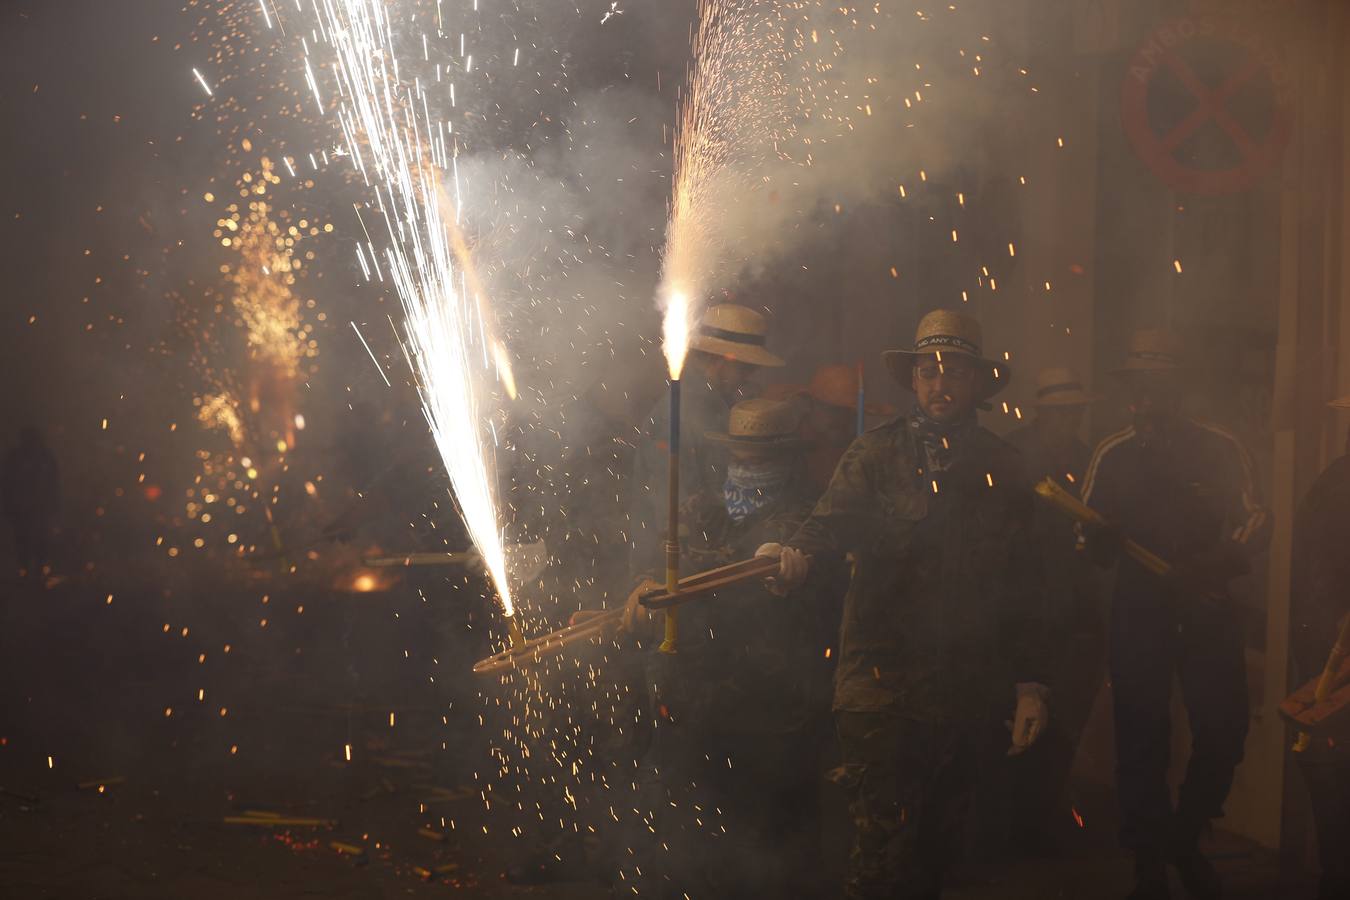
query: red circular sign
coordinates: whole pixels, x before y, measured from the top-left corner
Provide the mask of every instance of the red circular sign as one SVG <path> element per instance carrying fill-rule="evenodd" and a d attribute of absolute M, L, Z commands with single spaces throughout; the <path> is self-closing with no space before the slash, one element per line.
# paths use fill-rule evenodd
<path fill-rule="evenodd" d="M 1122 120 L 1135 152 L 1161 180 L 1176 190 L 1218 196 L 1248 189 L 1278 163 L 1292 134 L 1292 85 L 1278 52 L 1264 44 L 1255 28 L 1238 20 L 1192 15 L 1172 21 L 1155 29 L 1130 59 L 1122 87 Z M 1149 98 L 1159 72 L 1169 71 L 1194 100 L 1194 107 L 1179 123 L 1160 133 L 1150 121 Z M 1177 150 L 1189 138 L 1210 122 L 1222 130 L 1236 151 L 1237 162 L 1226 168 L 1204 168 L 1177 157 Z M 1267 82 L 1275 103 L 1264 134 L 1253 135 L 1239 122 L 1227 105 L 1243 91 L 1261 88 L 1261 81 Z M 1196 73 L 1189 60 L 1205 42 L 1220 50 L 1226 69 L 1219 84 L 1209 84 Z"/>

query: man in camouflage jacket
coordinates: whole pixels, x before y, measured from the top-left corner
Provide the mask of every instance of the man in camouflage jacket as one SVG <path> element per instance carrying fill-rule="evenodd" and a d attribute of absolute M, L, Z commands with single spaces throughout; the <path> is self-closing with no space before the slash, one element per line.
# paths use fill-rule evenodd
<path fill-rule="evenodd" d="M 794 591 L 818 565 L 851 552 L 857 562 L 844 606 L 833 706 L 856 831 L 845 894 L 852 898 L 940 898 L 943 872 L 959 837 L 966 790 L 990 731 L 1013 712 L 1012 754 L 1024 751 L 1044 727 L 1048 717 L 1042 664 L 1042 572 L 1031 537 L 1032 502 L 1016 451 L 975 422 L 975 406 L 1007 383 L 1008 370 L 980 357 L 978 323 L 959 313 L 936 311 L 921 321 L 914 351 L 890 351 L 885 357 L 895 376 L 909 379 L 919 402 L 908 416 L 871 430 L 853 442 L 810 517 L 784 547 L 761 547 L 761 555 L 781 555 L 776 589 L 790 594 L 782 603 L 799 603 Z"/>

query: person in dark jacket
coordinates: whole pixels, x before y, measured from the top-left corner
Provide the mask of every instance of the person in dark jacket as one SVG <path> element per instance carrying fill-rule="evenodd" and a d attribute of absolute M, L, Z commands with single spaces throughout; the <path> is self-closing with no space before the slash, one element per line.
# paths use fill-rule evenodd
<path fill-rule="evenodd" d="M 1078 551 L 1075 530 L 1066 518 L 1043 508 L 1036 517 L 1036 542 L 1045 557 L 1049 660 L 1055 691 L 1055 717 L 1036 749 L 1019 758 L 1011 759 L 995 773 L 994 802 L 1006 805 L 991 836 L 995 849 L 1007 845 L 1030 854 L 1055 853 L 1057 825 L 1070 823 L 1073 805 L 1065 790 L 1084 728 L 1105 679 L 1105 601 L 1101 573 Z M 1034 419 L 1004 437 L 1021 452 L 1030 484 L 1051 478 L 1076 498 L 1092 452 L 1079 436 L 1085 413 L 1097 397 L 1087 390 L 1077 373 L 1066 367 L 1048 367 L 1037 374 Z"/>
<path fill-rule="evenodd" d="M 826 651 L 834 642 L 834 623 L 824 621 L 819 610 L 830 607 L 827 598 L 786 608 L 758 581 L 728 588 L 680 607 L 679 642 L 672 654 L 649 647 L 647 657 L 654 730 L 648 766 L 656 786 L 653 808 L 660 821 L 656 832 L 665 849 L 648 858 L 642 877 L 658 881 L 658 894 L 738 898 L 807 896 L 819 851 L 817 795 L 822 778 L 819 718 L 828 714 L 829 662 Z M 810 513 L 812 500 L 803 490 L 803 459 L 797 408 L 789 402 L 755 399 L 735 404 L 724 427 L 703 437 L 728 452 L 724 480 L 715 498 L 704 495 L 686 511 L 699 517 L 684 549 L 684 571 L 702 571 L 752 557 L 759 545 L 791 536 Z M 823 566 L 805 589 L 821 594 L 843 589 L 831 571 Z"/>
<path fill-rule="evenodd" d="M 806 523 L 781 546 L 772 543 L 758 552 L 781 560 L 774 583 L 787 609 L 812 600 L 794 593 L 816 569 L 851 552 L 856 563 L 845 603 L 833 702 L 842 758 L 840 779 L 848 789 L 855 832 L 845 891 L 849 898 L 938 898 L 952 851 L 958 847 L 966 792 L 991 732 L 1012 714 L 1012 755 L 1026 751 L 1048 722 L 1040 559 L 1031 541 L 1032 500 L 1018 452 L 976 423 L 976 406 L 1008 383 L 1008 368 L 982 357 L 980 325 L 964 314 L 938 309 L 921 320 L 913 350 L 889 351 L 884 357 L 893 375 L 913 387 L 918 402 L 909 415 L 870 430 L 853 442 Z"/>
<path fill-rule="evenodd" d="M 1320 676 L 1346 615 L 1350 615 L 1350 508 L 1350 434 L 1344 454 L 1332 462 L 1313 484 L 1296 511 L 1292 545 L 1291 626 L 1296 685 Z M 1308 789 L 1316 829 L 1321 869 L 1319 900 L 1350 897 L 1350 803 L 1350 722 L 1311 740 L 1295 757 Z M 1350 409 L 1350 395 L 1330 404 L 1337 409 Z"/>
<path fill-rule="evenodd" d="M 753 396 L 749 380 L 761 369 L 783 367 L 784 361 L 766 348 L 768 328 L 764 315 L 734 303 L 708 307 L 690 341 L 690 351 L 681 380 L 681 434 L 680 484 L 682 505 L 697 494 L 714 495 L 721 490 L 725 469 L 725 453 L 706 439 L 704 434 L 724 428 L 732 405 Z M 631 570 L 635 578 L 663 571 L 662 546 L 669 458 L 669 400 L 663 396 L 639 426 L 643 434 L 635 452 L 630 488 L 628 533 L 633 548 Z"/>
<path fill-rule="evenodd" d="M 1261 502 L 1248 453 L 1229 431 L 1185 417 L 1180 409 L 1182 348 L 1179 339 L 1167 332 L 1146 329 L 1132 336 L 1125 367 L 1116 371 L 1128 393 L 1134 423 L 1098 444 L 1083 483 L 1082 500 L 1112 524 L 1085 534 L 1085 549 L 1103 564 L 1119 558 L 1109 631 L 1109 666 L 1113 691 L 1122 844 L 1135 853 L 1137 882 L 1132 899 L 1169 897 L 1166 863 L 1175 865 L 1188 892 L 1196 898 L 1218 898 L 1222 890 L 1216 871 L 1199 851 L 1199 835 L 1212 818 L 1220 816 L 1244 748 L 1249 716 L 1243 637 L 1238 617 L 1228 594 L 1228 581 L 1250 570 L 1250 561 L 1269 541 L 1270 518 Z M 1170 700 L 1173 677 L 1179 678 L 1193 737 L 1193 749 L 1175 810 L 1167 783 L 1170 743 Z M 1124 534 L 1173 565 L 1172 574 L 1163 578 L 1118 553 Z"/>
<path fill-rule="evenodd" d="M 21 577 L 40 578 L 50 563 L 50 539 L 57 522 L 60 502 L 59 473 L 55 458 L 36 428 L 29 426 L 21 430 L 18 443 L 5 454 L 3 465 L 3 484 L 0 488 L 0 500 L 14 535 L 16 557 Z"/>

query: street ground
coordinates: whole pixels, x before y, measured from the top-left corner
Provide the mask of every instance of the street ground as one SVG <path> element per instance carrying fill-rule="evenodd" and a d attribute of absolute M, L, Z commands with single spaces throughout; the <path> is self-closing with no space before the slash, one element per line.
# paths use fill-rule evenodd
<path fill-rule="evenodd" d="M 602 898 L 621 895 L 582 866 L 550 886 L 508 884 L 504 874 L 535 846 L 486 808 L 477 786 L 490 762 L 473 703 L 470 662 L 437 656 L 437 634 L 414 617 L 426 605 L 414 594 L 269 593 L 211 581 L 211 597 L 195 589 L 110 591 L 79 577 L 45 588 L 15 583 L 5 585 L 0 667 L 0 897 L 92 900 L 257 898 L 514 897 Z M 1083 793 L 1083 828 L 1067 822 L 1058 857 L 968 868 L 949 895 L 960 900 L 1118 897 L 1127 892 L 1132 867 L 1112 842 L 1111 797 Z M 1207 845 L 1237 900 L 1306 897 L 1311 892 L 1278 889 L 1275 855 L 1220 832 Z M 839 798 L 831 798 L 822 868 L 833 882 L 842 863 L 847 827 Z M 226 822 L 227 818 L 265 819 L 270 816 L 324 820 L 322 825 L 279 826 Z"/>

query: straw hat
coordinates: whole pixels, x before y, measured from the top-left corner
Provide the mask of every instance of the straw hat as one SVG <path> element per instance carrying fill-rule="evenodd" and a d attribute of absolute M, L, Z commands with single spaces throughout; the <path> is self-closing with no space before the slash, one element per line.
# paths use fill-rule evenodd
<path fill-rule="evenodd" d="M 1133 333 L 1129 342 L 1125 365 L 1112 371 L 1112 375 L 1151 374 L 1174 372 L 1181 370 L 1182 342 L 1177 335 L 1163 329 L 1143 329 Z"/>
<path fill-rule="evenodd" d="M 979 364 L 986 372 L 979 400 L 984 401 L 1007 386 L 1011 378 L 1009 366 L 982 357 L 982 330 L 977 320 L 970 316 L 952 310 L 935 310 L 925 315 L 917 326 L 914 350 L 888 350 L 883 353 L 883 359 L 894 377 L 907 387 L 910 383 L 911 371 L 916 358 L 934 354 L 964 356 Z"/>
<path fill-rule="evenodd" d="M 752 309 L 734 304 L 719 304 L 706 309 L 690 343 L 692 349 L 757 366 L 780 367 L 785 364 L 783 360 L 765 349 L 768 330 L 765 317 Z"/>
<path fill-rule="evenodd" d="M 859 385 L 857 367 L 845 364 L 831 364 L 818 367 L 805 391 L 814 400 L 823 404 L 856 410 Z M 887 403 L 864 402 L 864 413 L 871 415 L 894 415 L 894 408 Z"/>
<path fill-rule="evenodd" d="M 750 399 L 735 404 L 730 412 L 727 432 L 705 432 L 706 439 L 718 444 L 776 449 L 795 449 L 803 443 L 797 433 L 801 416 L 792 402 L 760 399 Z"/>
<path fill-rule="evenodd" d="M 1035 400 L 1036 406 L 1080 406 L 1089 404 L 1097 400 L 1098 396 L 1086 391 L 1079 376 L 1071 369 L 1066 367 L 1051 367 L 1039 371 L 1037 378 Z"/>

